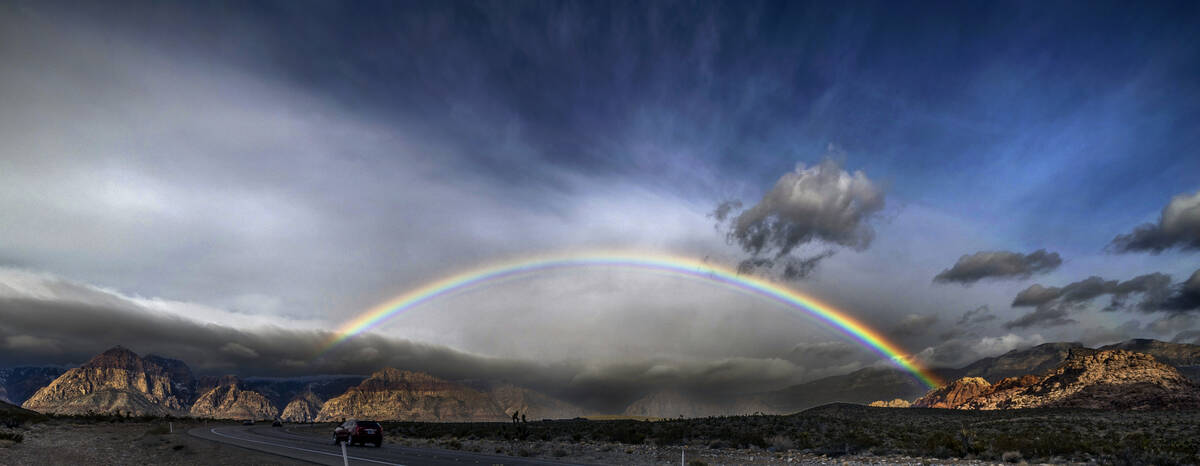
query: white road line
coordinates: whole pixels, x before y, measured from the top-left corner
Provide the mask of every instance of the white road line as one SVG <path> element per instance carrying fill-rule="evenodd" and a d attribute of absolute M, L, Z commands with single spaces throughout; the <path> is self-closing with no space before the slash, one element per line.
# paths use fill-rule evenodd
<path fill-rule="evenodd" d="M 295 447 L 269 442 L 245 439 L 217 432 L 216 428 L 211 428 L 210 432 L 219 436 L 241 441 L 263 444 L 284 448 L 331 456 L 342 458 L 342 455 L 327 452 Z M 359 457 L 349 456 L 349 459 L 387 465 L 398 466 L 406 466 L 399 463 L 393 463 Z"/>

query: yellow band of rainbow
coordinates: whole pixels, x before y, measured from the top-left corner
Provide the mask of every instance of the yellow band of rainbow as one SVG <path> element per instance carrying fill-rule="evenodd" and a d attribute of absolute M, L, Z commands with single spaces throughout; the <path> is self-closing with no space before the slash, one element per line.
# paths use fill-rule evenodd
<path fill-rule="evenodd" d="M 493 264 L 469 270 L 428 283 L 381 304 L 361 314 L 341 327 L 338 331 L 321 349 L 323 353 L 352 337 L 379 325 L 398 313 L 432 300 L 467 288 L 502 279 L 556 269 L 590 267 L 620 267 L 652 270 L 714 282 L 741 291 L 768 298 L 809 314 L 845 334 L 909 372 L 924 384 L 932 388 L 942 385 L 940 378 L 911 358 L 906 351 L 890 341 L 882 334 L 855 319 L 846 313 L 780 285 L 748 275 L 742 275 L 733 269 L 684 257 L 619 251 L 562 254 L 541 256 Z"/>

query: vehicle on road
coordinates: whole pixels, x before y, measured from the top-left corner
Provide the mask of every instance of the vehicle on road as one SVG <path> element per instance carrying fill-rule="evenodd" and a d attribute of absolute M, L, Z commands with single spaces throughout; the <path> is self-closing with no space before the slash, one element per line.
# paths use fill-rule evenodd
<path fill-rule="evenodd" d="M 254 421 L 252 420 L 244 420 L 241 425 L 245 425 L 249 426 L 250 425 L 254 425 Z"/>
<path fill-rule="evenodd" d="M 333 435 L 333 440 L 335 445 L 343 442 L 353 445 L 372 444 L 376 447 L 381 447 L 383 439 L 382 429 L 378 422 L 372 421 L 352 420 L 347 421 L 335 428 Z"/>

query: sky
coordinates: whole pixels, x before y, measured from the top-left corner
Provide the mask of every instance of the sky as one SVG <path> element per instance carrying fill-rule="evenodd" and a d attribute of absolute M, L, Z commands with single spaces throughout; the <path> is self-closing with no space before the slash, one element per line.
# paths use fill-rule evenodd
<path fill-rule="evenodd" d="M 587 396 L 633 396 L 662 386 L 701 386 L 732 392 L 784 386 L 888 362 L 845 336 L 790 308 L 701 283 L 637 271 L 590 269 L 541 274 L 458 293 L 405 312 L 319 360 L 306 350 L 365 310 L 433 280 L 487 264 L 547 253 L 610 249 L 670 254 L 732 267 L 819 299 L 879 330 L 926 365 L 951 367 L 1041 342 L 1074 341 L 1095 345 L 1136 338 L 1199 342 L 1200 316 L 1200 12 L 1196 3 L 751 2 L 13 2 L 0 7 L 0 364 L 77 364 L 113 344 L 185 359 L 200 372 L 251 375 L 366 373 L 390 364 L 424 369 L 446 377 L 501 377 Z"/>

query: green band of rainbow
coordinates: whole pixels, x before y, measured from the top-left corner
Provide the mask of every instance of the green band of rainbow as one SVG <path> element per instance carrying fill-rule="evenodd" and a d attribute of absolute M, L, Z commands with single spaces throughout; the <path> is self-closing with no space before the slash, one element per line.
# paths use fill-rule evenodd
<path fill-rule="evenodd" d="M 401 312 L 442 296 L 491 281 L 555 269 L 604 266 L 646 269 L 701 279 L 774 300 L 811 315 L 840 331 L 909 372 L 931 389 L 942 385 L 941 379 L 909 357 L 907 352 L 888 340 L 885 336 L 841 311 L 784 287 L 752 276 L 740 275 L 733 269 L 688 258 L 664 255 L 622 252 L 595 252 L 536 257 L 484 266 L 438 280 L 417 288 L 364 312 L 343 326 L 321 349 L 323 353 L 352 337 L 377 326 Z"/>

